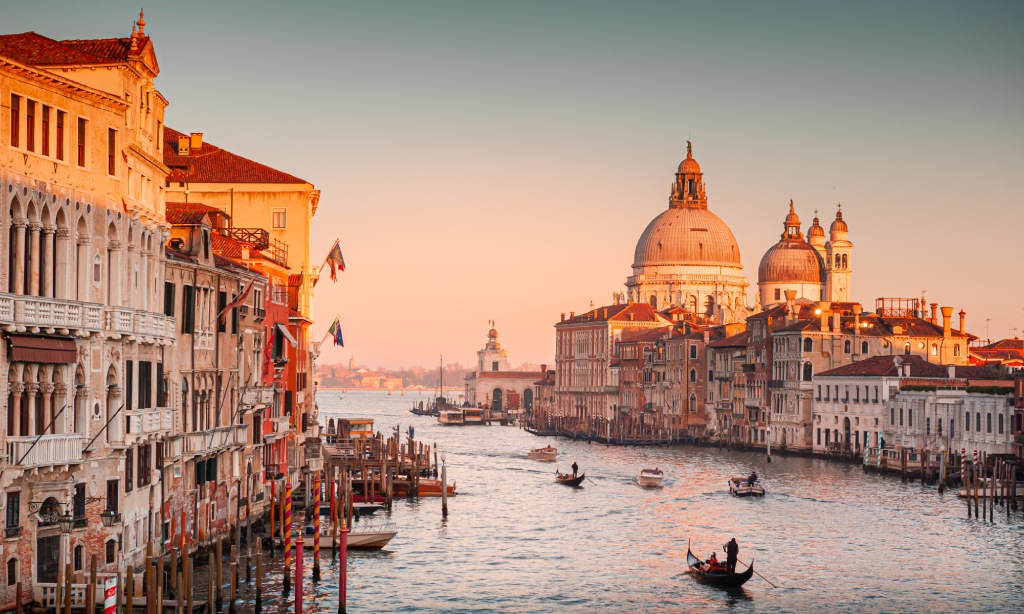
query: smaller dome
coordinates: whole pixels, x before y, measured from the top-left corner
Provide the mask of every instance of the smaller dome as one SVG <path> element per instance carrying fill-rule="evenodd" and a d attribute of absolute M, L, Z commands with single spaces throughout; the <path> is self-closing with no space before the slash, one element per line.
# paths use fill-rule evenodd
<path fill-rule="evenodd" d="M 798 216 L 795 212 L 794 204 L 791 199 L 789 205 L 790 207 L 789 212 L 785 220 L 785 224 L 786 228 L 793 227 L 799 228 L 801 224 L 800 220 Z"/>
<path fill-rule="evenodd" d="M 815 249 L 803 241 L 782 240 L 766 252 L 760 263 L 758 273 L 758 284 L 771 283 L 822 283 L 823 260 Z"/>
<path fill-rule="evenodd" d="M 491 328 L 488 332 L 488 338 L 491 339 L 497 339 L 498 335 L 498 333 L 496 329 L 495 328 Z"/>
<path fill-rule="evenodd" d="M 831 224 L 830 229 L 830 233 L 844 232 L 848 232 L 848 227 L 847 223 L 843 219 L 842 212 L 840 208 L 837 212 L 835 221 Z"/>
<path fill-rule="evenodd" d="M 823 228 L 820 224 L 819 218 L 816 215 L 813 220 L 812 226 L 808 230 L 808 238 L 814 238 L 818 237 L 823 238 L 825 237 L 825 232 Z"/>
<path fill-rule="evenodd" d="M 687 141 L 687 156 L 680 164 L 677 171 L 681 174 L 701 174 L 701 170 L 700 166 L 692 156 L 692 146 L 690 141 Z"/>

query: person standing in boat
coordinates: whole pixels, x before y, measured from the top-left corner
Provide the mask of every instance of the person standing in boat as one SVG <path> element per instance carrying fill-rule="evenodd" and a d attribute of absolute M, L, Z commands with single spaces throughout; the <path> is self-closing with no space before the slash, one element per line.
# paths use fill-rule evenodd
<path fill-rule="evenodd" d="M 732 539 L 723 546 L 727 556 L 726 566 L 727 566 L 728 573 L 735 573 L 735 569 L 738 556 L 738 544 L 734 538 L 730 538 Z"/>
<path fill-rule="evenodd" d="M 574 461 L 571 467 L 573 474 L 573 478 L 577 477 L 578 471 L 578 466 L 576 462 Z"/>

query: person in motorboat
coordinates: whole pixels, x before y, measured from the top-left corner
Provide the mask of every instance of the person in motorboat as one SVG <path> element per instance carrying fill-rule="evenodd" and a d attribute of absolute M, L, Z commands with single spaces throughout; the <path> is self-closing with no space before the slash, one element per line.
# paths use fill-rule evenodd
<path fill-rule="evenodd" d="M 757 482 L 758 478 L 756 471 L 752 471 L 750 475 L 748 477 L 748 487 L 753 487 L 753 485 Z"/>

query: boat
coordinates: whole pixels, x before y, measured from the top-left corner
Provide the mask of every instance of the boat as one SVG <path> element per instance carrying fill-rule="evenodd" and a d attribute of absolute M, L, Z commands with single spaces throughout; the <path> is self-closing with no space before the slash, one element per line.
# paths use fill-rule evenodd
<path fill-rule="evenodd" d="M 645 487 L 656 487 L 660 486 L 664 477 L 664 472 L 657 468 L 651 469 L 647 468 L 641 470 L 637 478 L 638 485 Z"/>
<path fill-rule="evenodd" d="M 541 461 L 555 461 L 558 453 L 556 448 L 549 445 L 542 448 L 533 449 L 528 452 L 528 458 L 531 459 Z"/>
<path fill-rule="evenodd" d="M 463 407 L 461 408 L 452 406 L 445 409 L 441 409 L 438 414 L 438 423 L 442 425 L 451 426 L 486 425 L 483 414 L 484 410 L 480 408 Z"/>
<path fill-rule="evenodd" d="M 386 546 L 397 534 L 397 527 L 390 522 L 381 526 L 349 530 L 347 536 L 347 549 L 355 549 L 378 550 Z M 330 524 L 321 527 L 320 544 L 321 549 L 334 548 L 334 539 L 333 528 Z M 313 548 L 315 535 L 309 534 L 303 536 L 304 547 Z"/>
<path fill-rule="evenodd" d="M 702 583 L 723 588 L 733 588 L 740 587 L 750 579 L 754 573 L 753 560 L 744 572 L 736 573 L 721 572 L 717 571 L 713 572 L 707 570 L 707 565 L 693 555 L 688 541 L 687 558 L 687 564 L 691 573 L 696 580 Z"/>
<path fill-rule="evenodd" d="M 561 474 L 560 472 L 556 472 L 555 482 L 561 484 L 578 488 L 586 477 L 585 473 L 579 475 L 574 477 L 570 474 Z"/>
<path fill-rule="evenodd" d="M 729 481 L 729 489 L 731 494 L 738 497 L 765 496 L 765 490 L 756 478 L 751 482 L 750 477 L 732 477 Z"/>
<path fill-rule="evenodd" d="M 419 478 L 417 496 L 442 496 L 442 489 L 441 480 L 437 479 Z M 456 483 L 447 485 L 447 496 L 454 496 L 456 493 Z"/>

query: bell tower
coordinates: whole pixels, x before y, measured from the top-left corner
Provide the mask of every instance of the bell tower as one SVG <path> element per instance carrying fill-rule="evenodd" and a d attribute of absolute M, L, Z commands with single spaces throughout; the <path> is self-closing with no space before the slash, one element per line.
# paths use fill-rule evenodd
<path fill-rule="evenodd" d="M 848 239 L 848 226 L 843 217 L 840 205 L 835 218 L 830 227 L 829 238 L 825 245 L 826 285 L 826 299 L 832 302 L 849 302 L 851 298 L 851 275 L 852 271 L 850 267 L 852 244 Z"/>

